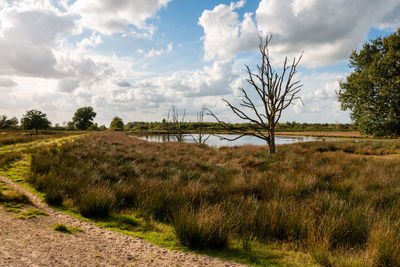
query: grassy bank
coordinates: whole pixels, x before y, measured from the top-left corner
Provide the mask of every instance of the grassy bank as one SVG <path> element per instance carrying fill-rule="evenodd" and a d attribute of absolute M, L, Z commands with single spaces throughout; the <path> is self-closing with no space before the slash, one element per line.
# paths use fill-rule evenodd
<path fill-rule="evenodd" d="M 74 135 L 81 134 L 84 132 L 62 131 L 40 131 L 38 135 L 36 135 L 31 133 L 30 132 L 28 136 L 27 133 L 23 131 L 19 131 L 15 130 L 13 131 L 9 131 L 3 130 L 2 132 L 1 130 L 0 141 L 0 147 L 15 144 L 23 143 L 27 143 L 39 140 L 48 139 L 52 139 L 70 135 Z"/>
<path fill-rule="evenodd" d="M 101 218 L 132 212 L 145 220 L 162 222 L 172 226 L 173 232 L 181 244 L 191 249 L 221 251 L 231 248 L 246 252 L 273 244 L 287 244 L 290 248 L 312 255 L 315 261 L 322 265 L 357 265 L 396 266 L 400 261 L 400 212 L 400 182 L 398 178 L 400 171 L 400 142 L 365 142 L 303 143 L 279 146 L 277 155 L 269 156 L 265 147 L 249 146 L 217 149 L 193 144 L 177 143 L 149 143 L 128 137 L 122 133 L 101 133 L 82 138 L 70 143 L 41 149 L 33 154 L 29 180 L 37 190 L 44 192 L 49 203 L 80 212 L 83 216 Z M 251 255 L 262 259 L 263 252 Z M 254 259 L 253 263 L 261 265 L 262 261 Z"/>

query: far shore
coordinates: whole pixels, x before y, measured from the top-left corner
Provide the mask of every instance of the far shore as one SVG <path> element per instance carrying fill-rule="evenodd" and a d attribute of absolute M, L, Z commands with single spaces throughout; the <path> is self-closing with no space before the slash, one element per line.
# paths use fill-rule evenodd
<path fill-rule="evenodd" d="M 277 131 L 275 134 L 279 136 L 298 136 L 319 137 L 342 138 L 369 138 L 368 136 L 362 135 L 356 131 Z M 142 134 L 146 135 L 159 134 L 169 134 L 165 131 L 161 130 L 156 131 L 152 130 L 147 131 L 128 131 L 128 134 L 138 134 L 138 135 Z M 206 134 L 234 134 L 236 133 L 231 133 L 224 131 L 216 131 L 214 132 L 206 132 Z M 196 132 L 192 132 L 188 131 L 190 132 L 185 132 L 185 134 L 196 134 Z"/>
<path fill-rule="evenodd" d="M 276 132 L 276 135 L 281 135 L 302 136 L 322 137 L 351 138 L 369 138 L 366 136 L 362 136 L 359 132 L 353 131 L 350 132 L 340 131 L 292 131 L 290 132 Z"/>

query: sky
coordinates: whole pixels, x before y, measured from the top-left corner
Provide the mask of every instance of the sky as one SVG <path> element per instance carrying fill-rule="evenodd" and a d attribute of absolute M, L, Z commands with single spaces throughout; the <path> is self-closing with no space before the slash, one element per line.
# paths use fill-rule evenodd
<path fill-rule="evenodd" d="M 257 51 L 259 42 L 258 35 L 271 35 L 270 52 L 274 67 L 279 71 L 286 56 L 290 60 L 304 52 L 296 77 L 303 85 L 300 95 L 303 101 L 298 101 L 284 111 L 280 121 L 350 123 L 349 112 L 341 111 L 336 95 L 341 80 L 351 73 L 348 59 L 353 50 L 361 49 L 363 43 L 380 36 L 390 35 L 400 24 L 400 0 L 237 0 L 231 1 L 217 0 L 53 0 L 18 1 L 0 0 L 0 114 L 21 117 L 27 110 L 38 109 L 46 113 L 52 122 L 62 125 L 70 120 L 78 107 L 92 106 L 97 114 L 95 121 L 108 126 L 114 116 L 120 116 L 124 121 L 161 121 L 173 105 L 182 113 L 186 109 L 187 119 L 194 121 L 203 104 L 225 121 L 239 122 L 221 100 L 226 99 L 237 105 L 240 100 L 239 87 L 252 91 L 246 80 L 247 76 L 245 64 L 254 69 L 261 59 Z M 206 121 L 214 121 L 210 116 Z"/>

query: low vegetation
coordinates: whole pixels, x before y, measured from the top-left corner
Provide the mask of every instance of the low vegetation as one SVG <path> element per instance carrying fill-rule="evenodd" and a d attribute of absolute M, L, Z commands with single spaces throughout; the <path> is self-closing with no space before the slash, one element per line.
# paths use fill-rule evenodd
<path fill-rule="evenodd" d="M 56 231 L 68 234 L 72 234 L 78 232 L 82 232 L 82 229 L 69 226 L 66 225 L 61 223 L 58 223 L 52 228 Z"/>
<path fill-rule="evenodd" d="M 81 132 L 55 131 L 42 131 L 37 135 L 32 133 L 28 133 L 20 131 L 7 131 L 2 133 L 5 133 L 1 135 L 0 136 L 0 147 L 8 145 L 16 144 L 21 143 L 27 143 L 38 140 L 61 137 L 73 134 L 80 134 Z"/>
<path fill-rule="evenodd" d="M 182 244 L 195 249 L 225 248 L 238 241 L 248 250 L 256 243 L 282 242 L 291 244 L 308 252 L 321 264 L 329 265 L 342 258 L 360 263 L 394 263 L 398 258 L 400 247 L 384 245 L 382 239 L 397 244 L 400 240 L 400 212 L 400 181 L 398 177 L 400 170 L 400 142 L 325 142 L 303 143 L 280 146 L 276 155 L 270 156 L 264 147 L 249 146 L 217 149 L 202 145 L 179 143 L 147 143 L 116 132 L 91 135 L 63 145 L 44 148 L 33 154 L 29 181 L 41 192 L 57 194 L 58 204 L 76 208 L 82 215 L 90 217 L 106 217 L 124 210 L 136 210 L 145 217 L 171 224 Z"/>

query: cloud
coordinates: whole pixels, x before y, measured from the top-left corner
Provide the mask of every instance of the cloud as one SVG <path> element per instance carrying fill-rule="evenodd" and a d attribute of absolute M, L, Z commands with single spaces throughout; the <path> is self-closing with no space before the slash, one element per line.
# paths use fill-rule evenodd
<path fill-rule="evenodd" d="M 18 84 L 12 80 L 12 79 L 0 77 L 0 87 L 14 87 Z"/>
<path fill-rule="evenodd" d="M 212 10 L 205 10 L 199 19 L 199 25 L 203 27 L 204 31 L 203 43 L 206 60 L 223 59 L 233 59 L 238 53 L 255 50 L 258 43 L 257 32 L 261 32 L 265 35 L 270 33 L 273 37 L 270 48 L 272 56 L 280 58 L 286 55 L 291 56 L 304 52 L 302 64 L 309 67 L 321 66 L 338 62 L 347 59 L 353 50 L 361 45 L 372 27 L 392 27 L 399 24 L 400 10 L 400 4 L 398 0 L 377 1 L 373 0 L 361 0 L 347 1 L 327 0 L 323 1 L 311 0 L 261 0 L 257 9 L 255 17 L 250 13 L 245 14 L 241 20 L 236 9 L 242 7 L 242 2 L 233 3 L 229 6 L 221 4 L 217 6 Z"/>
<path fill-rule="evenodd" d="M 258 41 L 257 32 L 251 13 L 245 13 L 243 21 L 239 21 L 239 15 L 235 10 L 243 6 L 244 1 L 239 1 L 228 6 L 223 4 L 218 5 L 212 10 L 205 10 L 199 19 L 198 24 L 204 28 L 204 35 L 203 39 L 205 56 L 203 57 L 207 60 L 214 60 L 216 59 L 229 60 L 235 57 L 238 52 L 252 50 L 255 48 Z"/>
<path fill-rule="evenodd" d="M 166 6 L 172 0 L 137 0 L 133 1 L 129 0 L 118 0 L 120 1 L 108 0 L 99 1 L 97 0 L 78 0 L 69 7 L 70 11 L 82 17 L 81 23 L 84 27 L 90 29 L 109 35 L 116 33 L 121 33 L 126 31 L 130 25 L 134 25 L 137 29 L 144 29 L 150 32 L 154 32 L 154 26 L 146 24 L 147 20 L 154 17 L 157 11 Z"/>
<path fill-rule="evenodd" d="M 273 41 L 274 51 L 279 54 L 289 54 L 298 53 L 304 49 L 303 64 L 310 66 L 319 66 L 337 62 L 348 58 L 354 48 L 359 47 L 372 27 L 380 24 L 387 14 L 393 10 L 396 6 L 400 6 L 399 0 L 392 0 L 384 1 L 384 3 L 371 0 L 338 1 L 334 0 L 319 1 L 311 0 L 304 1 L 278 0 L 262 0 L 256 12 L 256 17 L 259 29 L 265 33 L 272 33 L 274 39 Z"/>
<path fill-rule="evenodd" d="M 173 47 L 172 43 L 169 43 L 166 49 L 158 49 L 158 50 L 153 48 L 148 52 L 144 56 L 148 58 L 160 56 L 164 54 L 169 53 L 172 51 Z M 139 53 L 143 53 L 143 50 L 139 49 L 136 51 Z"/>
<path fill-rule="evenodd" d="M 131 84 L 129 82 L 125 81 L 121 81 L 116 84 L 120 87 L 131 87 Z"/>
<path fill-rule="evenodd" d="M 79 81 L 72 79 L 62 79 L 64 80 L 60 80 L 58 86 L 59 91 L 64 92 L 72 92 L 79 87 Z"/>
<path fill-rule="evenodd" d="M 102 39 L 100 35 L 99 35 L 94 32 L 92 32 L 92 34 L 89 38 L 85 38 L 80 41 L 77 45 L 79 49 L 83 50 L 89 47 L 95 48 L 102 43 Z"/>
<path fill-rule="evenodd" d="M 57 61 L 53 51 L 59 44 L 60 38 L 64 35 L 71 34 L 77 30 L 73 16 L 65 14 L 61 14 L 55 9 L 43 7 L 36 7 L 31 9 L 24 6 L 9 6 L 0 12 L 1 29 L 0 38 L 0 74 L 11 74 L 35 77 L 60 77 L 64 75 L 56 69 Z"/>

